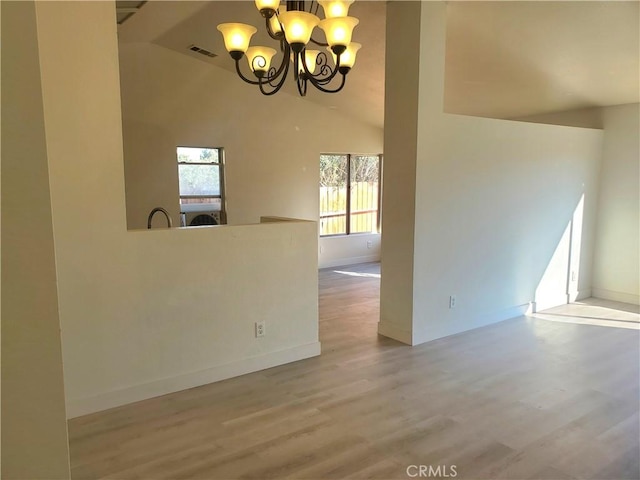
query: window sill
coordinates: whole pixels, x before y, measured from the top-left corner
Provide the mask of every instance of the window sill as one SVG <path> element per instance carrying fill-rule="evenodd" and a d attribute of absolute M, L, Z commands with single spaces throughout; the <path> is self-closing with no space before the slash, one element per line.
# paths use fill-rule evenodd
<path fill-rule="evenodd" d="M 320 239 L 331 238 L 343 238 L 356 237 L 369 235 L 374 236 L 379 236 L 382 234 L 379 232 L 358 232 L 360 233 L 342 234 L 338 234 L 320 235 L 319 237 Z"/>

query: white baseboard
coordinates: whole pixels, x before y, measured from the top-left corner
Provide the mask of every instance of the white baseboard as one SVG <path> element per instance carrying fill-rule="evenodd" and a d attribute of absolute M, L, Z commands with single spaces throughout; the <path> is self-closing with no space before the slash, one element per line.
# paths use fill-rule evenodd
<path fill-rule="evenodd" d="M 631 294 L 622 292 L 611 291 L 606 289 L 592 288 L 591 292 L 592 296 L 597 298 L 625 303 L 637 305 L 640 305 L 640 296 L 635 294 Z"/>
<path fill-rule="evenodd" d="M 487 313 L 475 316 L 469 320 L 473 322 L 469 328 L 452 328 L 448 325 L 438 324 L 428 328 L 417 331 L 410 332 L 402 329 L 393 323 L 385 322 L 378 322 L 378 334 L 394 339 L 406 344 L 414 346 L 434 340 L 472 330 L 496 323 L 525 315 L 532 308 L 530 303 L 525 304 L 517 305 L 501 310 Z"/>
<path fill-rule="evenodd" d="M 570 299 L 572 302 L 577 301 L 584 300 L 584 299 L 592 297 L 592 291 L 591 289 L 587 289 L 585 290 L 581 290 L 574 294 L 570 294 Z"/>
<path fill-rule="evenodd" d="M 413 332 L 413 345 L 417 345 L 438 339 L 484 327 L 496 323 L 525 315 L 531 307 L 530 303 L 526 303 L 487 313 L 470 316 L 467 326 L 460 326 L 459 322 L 457 327 L 453 327 L 445 323 L 438 324 Z"/>
<path fill-rule="evenodd" d="M 229 363 L 190 373 L 184 374 L 97 395 L 78 399 L 67 399 L 67 418 L 72 418 L 143 400 L 211 383 L 288 363 L 320 355 L 321 349 L 320 341 L 283 350 L 274 352 Z"/>
<path fill-rule="evenodd" d="M 408 345 L 412 345 L 412 333 L 404 330 L 394 324 L 386 322 L 378 322 L 378 332 L 379 334 L 393 339 L 399 341 Z"/>
<path fill-rule="evenodd" d="M 530 303 L 524 303 L 526 304 L 517 305 L 493 312 L 486 313 L 479 316 L 479 322 L 485 325 L 496 323 L 518 317 L 525 315 L 530 307 Z"/>
<path fill-rule="evenodd" d="M 319 260 L 319 268 L 331 268 L 336 267 L 363 263 L 376 262 L 380 261 L 380 254 L 375 254 L 366 256 L 350 257 L 340 258 L 329 260 Z"/>
<path fill-rule="evenodd" d="M 551 301 L 548 299 L 542 303 L 535 301 L 531 302 L 531 313 L 537 313 L 541 311 L 570 303 L 581 301 L 592 296 L 592 289 L 585 289 L 583 290 L 570 292 L 566 294 L 559 295 Z"/>

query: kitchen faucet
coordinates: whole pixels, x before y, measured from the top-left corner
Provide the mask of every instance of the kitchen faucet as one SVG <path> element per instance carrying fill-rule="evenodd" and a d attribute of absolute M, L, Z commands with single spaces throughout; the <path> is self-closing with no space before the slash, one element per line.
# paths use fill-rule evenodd
<path fill-rule="evenodd" d="M 167 220 L 168 226 L 168 228 L 172 228 L 172 221 L 168 211 L 161 207 L 157 207 L 152 210 L 151 211 L 148 217 L 148 221 L 147 225 L 148 229 L 151 229 L 152 221 L 154 215 L 158 212 L 162 212 L 165 216 Z"/>

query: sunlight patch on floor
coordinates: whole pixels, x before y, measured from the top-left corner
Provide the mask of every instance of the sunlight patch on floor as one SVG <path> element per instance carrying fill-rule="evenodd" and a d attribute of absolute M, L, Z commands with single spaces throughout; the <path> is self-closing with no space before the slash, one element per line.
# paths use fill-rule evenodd
<path fill-rule="evenodd" d="M 578 302 L 549 309 L 538 313 L 532 316 L 540 319 L 564 323 L 568 323 L 592 325 L 639 330 L 640 330 L 640 315 L 636 306 L 615 302 L 602 301 L 597 299 L 588 299 L 582 302 Z"/>
<path fill-rule="evenodd" d="M 361 277 L 376 278 L 380 279 L 380 274 L 378 273 L 361 273 L 357 272 L 341 271 L 335 270 L 332 272 L 339 274 L 350 276 Z"/>

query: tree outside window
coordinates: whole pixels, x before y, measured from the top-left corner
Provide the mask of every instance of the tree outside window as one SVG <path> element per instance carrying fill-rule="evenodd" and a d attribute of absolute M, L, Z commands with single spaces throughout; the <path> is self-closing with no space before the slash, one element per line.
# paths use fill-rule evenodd
<path fill-rule="evenodd" d="M 331 154 L 321 154 L 320 159 L 320 235 L 341 235 L 357 233 L 371 233 L 379 231 L 381 155 Z"/>
<path fill-rule="evenodd" d="M 209 204 L 212 210 L 221 210 L 224 192 L 222 152 L 222 148 L 177 147 L 177 151 L 179 186 L 180 204 Z"/>

